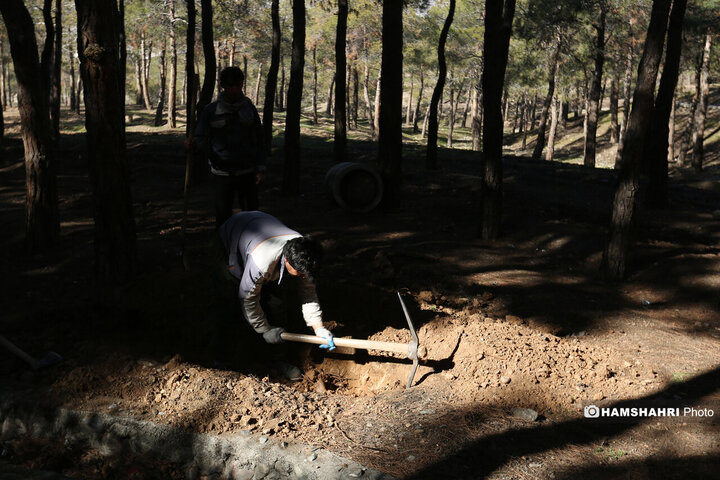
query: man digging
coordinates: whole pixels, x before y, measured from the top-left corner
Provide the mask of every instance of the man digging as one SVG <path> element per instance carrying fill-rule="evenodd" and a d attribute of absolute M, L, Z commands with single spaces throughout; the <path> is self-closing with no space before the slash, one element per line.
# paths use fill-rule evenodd
<path fill-rule="evenodd" d="M 314 281 L 322 255 L 322 248 L 318 242 L 287 227 L 274 216 L 258 211 L 236 213 L 220 226 L 218 231 L 219 243 L 223 259 L 223 276 L 239 286 L 237 294 L 243 314 L 250 325 L 267 343 L 275 345 L 282 343 L 281 334 L 286 331 L 282 326 L 270 325 L 266 311 L 272 295 L 277 296 L 281 282 L 290 282 L 295 284 L 300 301 L 303 318 L 307 326 L 313 329 L 315 334 L 328 342 L 320 348 L 334 349 L 333 334 L 323 325 L 322 311 L 318 302 Z M 287 362 L 287 353 L 283 349 L 275 349 L 273 365 L 290 381 L 299 381 L 303 376 L 299 368 Z M 280 321 L 271 309 L 270 316 L 274 323 Z M 285 305 L 286 309 L 294 305 Z"/>

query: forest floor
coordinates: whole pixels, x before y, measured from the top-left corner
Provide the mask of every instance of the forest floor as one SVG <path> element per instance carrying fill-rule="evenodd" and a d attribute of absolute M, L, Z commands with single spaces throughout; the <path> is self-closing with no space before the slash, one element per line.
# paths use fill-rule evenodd
<path fill-rule="evenodd" d="M 184 158 L 182 130 L 141 127 L 151 116 L 138 111 L 129 123 L 127 139 L 137 231 L 140 272 L 132 285 L 106 290 L 94 285 L 92 204 L 80 117 L 65 124 L 58 161 L 62 238 L 49 256 L 26 256 L 23 249 L 24 171 L 16 117 L 9 116 L 9 134 L 0 159 L 0 238 L 2 334 L 37 357 L 51 350 L 61 353 L 65 361 L 47 370 L 29 371 L 21 361 L 0 350 L 0 382 L 15 384 L 30 397 L 71 409 L 109 412 L 219 435 L 246 431 L 321 447 L 401 478 L 717 478 L 720 456 L 720 142 L 708 141 L 706 169 L 700 176 L 671 164 L 670 207 L 658 212 L 640 207 L 628 279 L 622 283 L 604 282 L 598 273 L 617 172 L 607 168 L 588 169 L 572 161 L 581 145 L 582 122 L 570 122 L 560 141 L 559 162 L 531 161 L 513 136 L 504 163 L 503 236 L 492 242 L 477 240 L 479 161 L 475 152 L 441 149 L 437 172 L 424 169 L 424 151 L 409 130 L 403 156 L 403 202 L 395 212 L 347 213 L 330 202 L 322 182 L 332 163 L 331 124 L 304 127 L 304 140 L 300 197 L 281 197 L 282 154 L 276 151 L 260 195 L 261 207 L 298 231 L 315 235 L 327 249 L 325 266 L 317 284 L 325 315 L 337 336 L 404 342 L 411 340 L 395 291 L 402 293 L 427 354 L 409 390 L 405 390 L 410 361 L 371 351 L 321 353 L 316 347 L 297 351 L 305 376 L 301 382 L 288 383 L 264 359 L 268 348 L 212 286 L 213 188 L 209 182 L 191 188 L 186 238 L 182 234 Z M 19 439 L 4 446 L 6 460 L 41 467 L 52 465 L 71 477 L 93 479 L 156 478 L 184 478 L 184 466 L 140 458 L 110 458 L 52 443 Z M 714 416 L 623 418 L 601 423 L 583 417 L 585 406 L 611 407 L 662 406 L 713 410 Z M 376 146 L 356 137 L 349 142 L 349 160 L 374 164 Z M 614 158 L 605 140 L 599 159 Z M 711 110 L 711 125 L 718 125 L 720 113 Z M 189 269 L 181 261 L 183 242 Z"/>

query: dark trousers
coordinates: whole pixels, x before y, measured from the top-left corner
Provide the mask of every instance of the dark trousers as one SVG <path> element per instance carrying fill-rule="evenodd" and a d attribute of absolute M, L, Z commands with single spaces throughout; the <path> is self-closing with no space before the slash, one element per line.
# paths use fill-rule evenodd
<path fill-rule="evenodd" d="M 256 180 L 256 175 L 253 171 L 249 173 L 235 176 L 228 176 L 214 175 L 215 179 L 215 197 L 216 219 L 216 228 L 219 228 L 233 213 L 233 207 L 234 199 L 237 198 L 240 208 L 245 211 L 258 210 L 259 204 Z"/>

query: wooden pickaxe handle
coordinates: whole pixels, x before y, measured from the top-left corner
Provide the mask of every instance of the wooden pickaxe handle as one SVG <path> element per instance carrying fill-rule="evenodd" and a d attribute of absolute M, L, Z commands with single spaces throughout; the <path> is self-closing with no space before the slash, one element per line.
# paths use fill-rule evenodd
<path fill-rule="evenodd" d="M 39 365 L 37 360 L 22 350 L 4 337 L 0 335 L 0 345 L 4 347 L 8 350 L 16 355 L 32 366 L 32 368 L 37 369 Z"/>
<path fill-rule="evenodd" d="M 346 347 L 369 350 L 377 350 L 402 354 L 412 358 L 413 353 L 417 353 L 417 345 L 390 342 L 334 337 L 333 341 L 337 347 Z M 322 337 L 310 335 L 291 333 L 285 332 L 280 335 L 284 341 L 289 341 L 316 344 L 320 345 L 328 343 Z"/>

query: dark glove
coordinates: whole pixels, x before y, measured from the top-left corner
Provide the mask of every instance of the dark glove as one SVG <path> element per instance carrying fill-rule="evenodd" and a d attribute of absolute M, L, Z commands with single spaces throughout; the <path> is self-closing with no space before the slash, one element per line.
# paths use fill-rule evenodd
<path fill-rule="evenodd" d="M 315 330 L 315 335 L 320 337 L 324 339 L 328 344 L 319 345 L 321 349 L 326 349 L 330 351 L 334 350 L 336 347 L 334 343 L 334 337 L 331 331 L 324 327 L 320 327 Z"/>
<path fill-rule="evenodd" d="M 282 337 L 281 339 L 281 334 L 286 332 L 285 328 L 278 327 L 274 327 L 267 331 L 262 334 L 265 341 L 270 344 L 278 344 L 283 342 Z"/>

